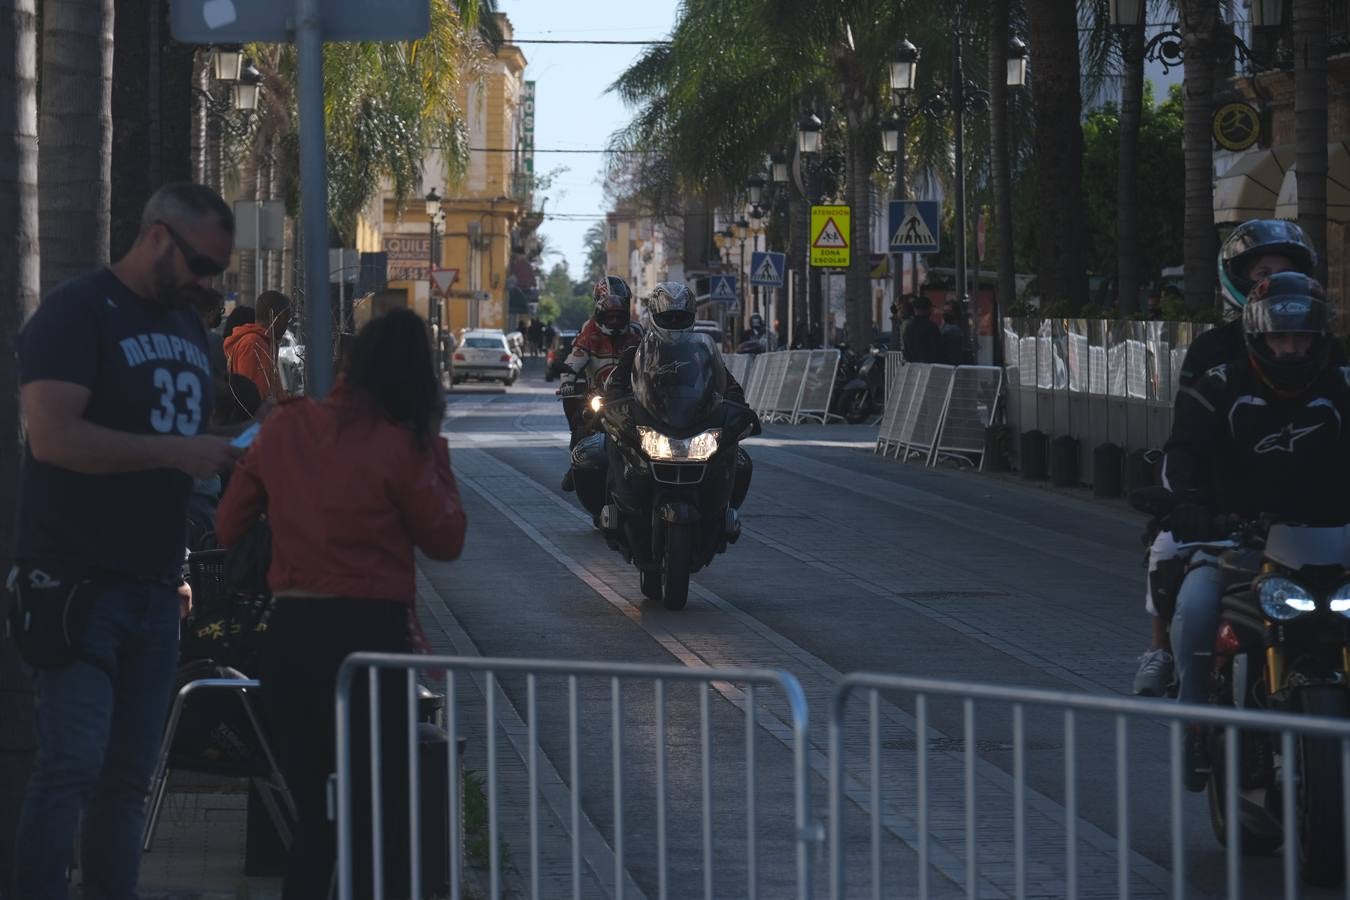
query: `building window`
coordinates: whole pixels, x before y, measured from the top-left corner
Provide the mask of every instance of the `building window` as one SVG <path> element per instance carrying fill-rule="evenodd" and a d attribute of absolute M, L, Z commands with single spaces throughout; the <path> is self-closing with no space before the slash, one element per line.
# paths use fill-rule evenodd
<path fill-rule="evenodd" d="M 618 241 L 618 230 L 617 223 L 611 222 L 609 225 L 609 241 Z"/>

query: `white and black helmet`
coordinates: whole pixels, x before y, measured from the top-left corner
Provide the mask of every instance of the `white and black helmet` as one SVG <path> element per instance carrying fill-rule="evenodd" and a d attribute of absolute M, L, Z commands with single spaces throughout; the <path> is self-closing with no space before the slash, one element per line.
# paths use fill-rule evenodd
<path fill-rule="evenodd" d="M 653 327 L 666 332 L 683 331 L 692 328 L 696 319 L 696 300 L 691 290 L 682 282 L 662 282 L 655 287 L 647 303 Z"/>

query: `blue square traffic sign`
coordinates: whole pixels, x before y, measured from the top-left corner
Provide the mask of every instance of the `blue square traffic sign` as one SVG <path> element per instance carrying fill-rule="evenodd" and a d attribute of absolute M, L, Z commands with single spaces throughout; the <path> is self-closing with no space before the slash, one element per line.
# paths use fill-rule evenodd
<path fill-rule="evenodd" d="M 770 251 L 757 251 L 752 253 L 750 272 L 750 284 L 757 286 L 780 287 L 784 284 L 785 259 L 785 253 Z"/>
<path fill-rule="evenodd" d="M 715 275 L 710 278 L 709 289 L 709 298 L 714 301 L 732 303 L 738 300 L 737 285 L 737 277 L 733 275 Z"/>
<path fill-rule="evenodd" d="M 889 206 L 889 236 L 888 247 L 890 252 L 939 253 L 939 209 L 937 201 L 908 199 L 891 202 Z"/>

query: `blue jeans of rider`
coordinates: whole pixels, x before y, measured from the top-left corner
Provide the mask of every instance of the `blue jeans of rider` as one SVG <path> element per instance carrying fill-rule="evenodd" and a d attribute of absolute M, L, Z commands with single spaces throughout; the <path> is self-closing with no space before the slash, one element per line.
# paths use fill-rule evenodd
<path fill-rule="evenodd" d="M 176 591 L 167 585 L 124 584 L 103 588 L 95 600 L 82 645 L 88 653 L 112 665 L 114 676 L 83 660 L 61 669 L 40 671 L 35 678 L 37 754 L 21 812 L 16 851 L 14 897 L 26 900 L 64 900 L 67 896 L 66 875 L 79 813 L 85 811 L 82 856 L 84 900 L 128 900 L 136 895 L 147 790 L 164 730 L 178 655 L 179 607 Z"/>
<path fill-rule="evenodd" d="M 1208 676 L 1221 607 L 1223 582 L 1214 557 L 1198 553 L 1192 561 L 1193 568 L 1187 573 L 1177 596 L 1177 606 L 1171 628 L 1171 641 L 1179 675 L 1178 699 L 1182 702 L 1205 703 L 1208 693 Z"/>

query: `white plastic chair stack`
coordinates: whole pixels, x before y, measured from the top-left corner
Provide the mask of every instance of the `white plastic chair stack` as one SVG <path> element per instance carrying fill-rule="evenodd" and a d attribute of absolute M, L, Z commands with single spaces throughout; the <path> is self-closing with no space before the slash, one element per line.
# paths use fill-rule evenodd
<path fill-rule="evenodd" d="M 826 423 L 831 417 L 842 421 L 842 417 L 831 415 L 829 411 L 841 352 L 836 349 L 808 351 L 810 355 L 804 383 L 795 409 L 793 421 L 798 423 L 807 419 Z"/>

